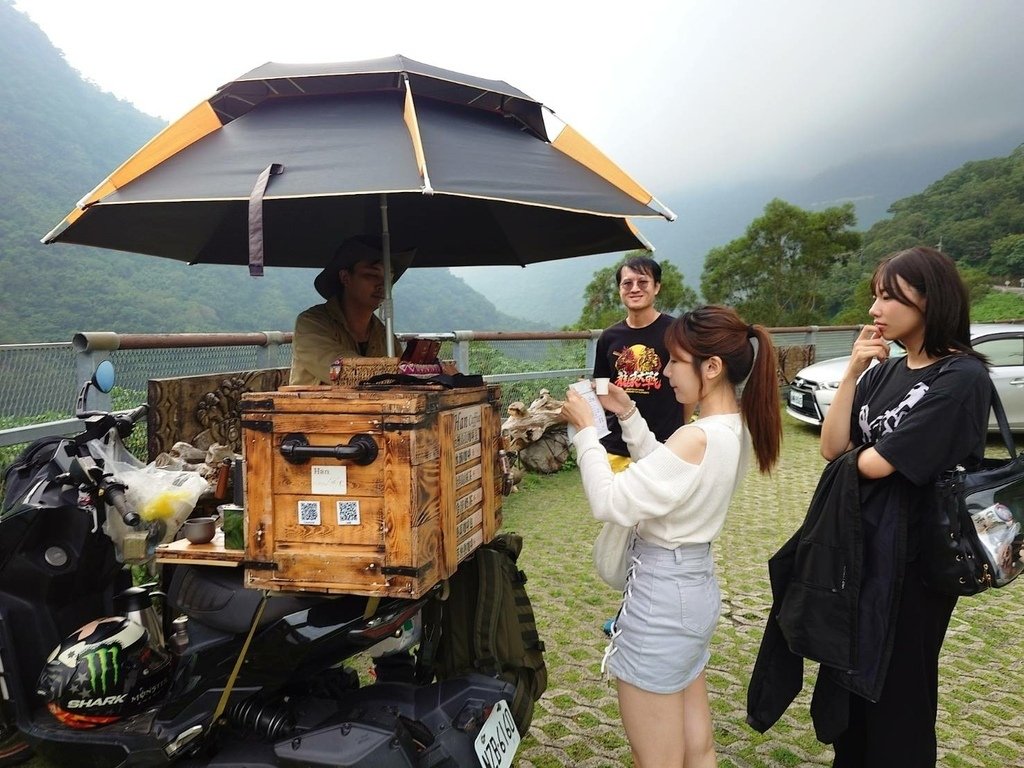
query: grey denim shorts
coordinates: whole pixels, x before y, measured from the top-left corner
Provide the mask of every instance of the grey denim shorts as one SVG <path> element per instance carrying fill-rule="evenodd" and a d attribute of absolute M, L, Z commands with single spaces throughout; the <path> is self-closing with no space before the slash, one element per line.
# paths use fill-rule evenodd
<path fill-rule="evenodd" d="M 673 693 L 685 689 L 698 677 L 710 658 L 709 646 L 720 612 L 720 594 L 709 544 L 687 544 L 671 550 L 645 542 L 635 535 L 632 546 L 632 562 L 628 571 L 621 607 L 612 627 L 612 638 L 606 651 L 604 667 L 610 675 L 643 690 L 656 693 Z"/>

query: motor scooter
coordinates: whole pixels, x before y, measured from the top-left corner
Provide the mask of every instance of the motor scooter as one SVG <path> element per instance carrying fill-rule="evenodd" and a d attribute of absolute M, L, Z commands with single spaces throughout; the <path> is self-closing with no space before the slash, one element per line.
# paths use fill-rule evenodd
<path fill-rule="evenodd" d="M 145 521 L 126 501 L 126 488 L 106 457 L 119 450 L 146 408 L 113 414 L 85 408 L 90 386 L 106 392 L 113 386 L 113 370 L 104 362 L 79 395 L 80 435 L 37 442 L 27 449 L 8 473 L 0 523 L 0 690 L 6 715 L 48 764 L 64 766 L 181 766 L 185 768 L 275 768 L 283 766 L 350 766 L 354 768 L 473 766 L 508 768 L 520 739 L 508 709 L 515 688 L 485 675 L 468 675 L 425 685 L 402 682 L 360 683 L 359 676 L 343 663 L 396 635 L 433 594 L 417 600 L 386 598 L 371 602 L 356 595 L 269 594 L 242 586 L 242 569 L 195 565 L 162 566 L 155 583 L 133 585 L 130 563 L 145 561 L 165 532 L 159 522 Z"/>

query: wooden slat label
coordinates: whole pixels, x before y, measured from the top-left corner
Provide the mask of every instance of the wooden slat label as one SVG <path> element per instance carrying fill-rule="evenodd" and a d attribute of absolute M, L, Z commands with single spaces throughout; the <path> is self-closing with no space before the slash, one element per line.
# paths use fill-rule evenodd
<path fill-rule="evenodd" d="M 461 540 L 476 528 L 482 524 L 483 515 L 481 510 L 477 510 L 475 513 L 461 521 L 457 526 L 456 532 L 457 540 Z"/>
<path fill-rule="evenodd" d="M 482 478 L 482 469 L 479 464 L 459 472 L 455 476 L 455 481 L 454 486 L 456 490 Z"/>
<path fill-rule="evenodd" d="M 464 432 L 457 432 L 453 441 L 456 451 L 474 443 L 480 441 L 480 432 L 479 427 L 475 429 L 468 429 Z"/>
<path fill-rule="evenodd" d="M 481 527 L 463 541 L 458 543 L 457 550 L 457 560 L 461 561 L 471 553 L 483 543 L 483 532 Z"/>
<path fill-rule="evenodd" d="M 454 464 L 457 466 L 464 464 L 474 459 L 480 458 L 481 454 L 481 444 L 478 442 L 458 450 L 454 453 Z"/>
<path fill-rule="evenodd" d="M 454 429 L 456 433 L 465 430 L 473 428 L 479 429 L 482 425 L 480 406 L 471 406 L 453 411 L 454 425 Z"/>
<path fill-rule="evenodd" d="M 461 520 L 477 506 L 483 501 L 483 489 L 479 488 L 458 498 L 455 505 L 456 509 L 456 516 L 457 520 Z"/>
<path fill-rule="evenodd" d="M 481 441 L 481 432 L 480 428 L 472 428 L 465 431 L 455 433 L 453 441 L 453 447 L 457 450 Z"/>
<path fill-rule="evenodd" d="M 453 411 L 454 448 L 457 450 L 481 441 L 481 412 L 479 406 L 473 406 Z"/>

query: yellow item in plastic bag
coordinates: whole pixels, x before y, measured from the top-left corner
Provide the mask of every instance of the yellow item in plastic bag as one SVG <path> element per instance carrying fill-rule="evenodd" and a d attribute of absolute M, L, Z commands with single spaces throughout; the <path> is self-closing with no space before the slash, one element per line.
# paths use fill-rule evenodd
<path fill-rule="evenodd" d="M 130 508 L 136 511 L 145 522 L 161 521 L 167 530 L 159 543 L 172 541 L 185 519 L 189 517 L 201 495 L 209 487 L 207 481 L 195 472 L 160 469 L 151 464 L 139 469 L 126 469 L 118 476 L 127 486 L 126 497 Z"/>
<path fill-rule="evenodd" d="M 180 489 L 169 489 L 158 493 L 144 503 L 139 511 L 140 517 L 147 522 L 155 520 L 164 520 L 175 517 L 185 505 L 190 510 L 195 502 L 193 496 L 190 492 Z"/>

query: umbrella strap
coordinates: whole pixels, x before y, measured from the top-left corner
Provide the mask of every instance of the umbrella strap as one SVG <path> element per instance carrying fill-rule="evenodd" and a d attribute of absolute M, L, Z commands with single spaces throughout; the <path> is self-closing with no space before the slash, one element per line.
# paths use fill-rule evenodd
<path fill-rule="evenodd" d="M 249 199 L 248 217 L 249 269 L 250 275 L 254 277 L 263 276 L 264 272 L 264 239 L 263 216 L 263 198 L 271 176 L 281 174 L 285 167 L 278 163 L 273 163 L 261 172 L 254 186 Z"/>

